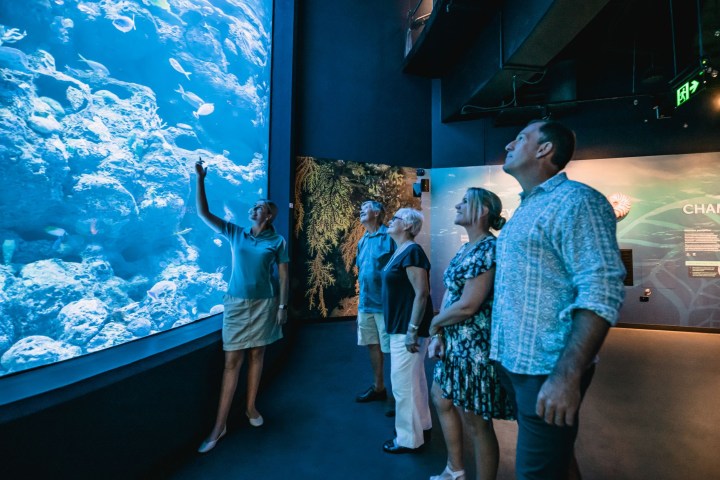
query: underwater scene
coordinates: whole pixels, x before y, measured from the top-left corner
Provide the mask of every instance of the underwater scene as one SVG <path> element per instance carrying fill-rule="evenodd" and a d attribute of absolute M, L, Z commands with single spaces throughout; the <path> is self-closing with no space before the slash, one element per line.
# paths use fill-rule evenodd
<path fill-rule="evenodd" d="M 241 224 L 247 223 L 247 209 L 267 191 L 272 14 L 273 0 L 0 0 L 0 158 L 3 174 L 0 196 L 0 375 L 63 360 L 159 332 L 222 311 L 222 298 L 229 275 L 230 251 L 226 241 L 202 223 L 195 213 L 195 162 L 201 158 L 209 169 L 206 183 L 211 211 L 220 217 Z"/>

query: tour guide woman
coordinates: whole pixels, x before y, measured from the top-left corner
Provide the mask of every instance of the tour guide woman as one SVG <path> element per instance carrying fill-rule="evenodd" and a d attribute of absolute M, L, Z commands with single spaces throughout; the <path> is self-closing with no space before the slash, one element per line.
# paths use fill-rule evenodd
<path fill-rule="evenodd" d="M 226 433 L 226 422 L 238 381 L 238 377 L 246 352 L 248 359 L 246 414 L 252 426 L 259 427 L 264 421 L 255 404 L 262 371 L 265 346 L 282 338 L 282 326 L 287 320 L 288 276 L 288 253 L 285 239 L 275 232 L 271 222 L 277 215 L 277 206 L 269 200 L 259 200 L 249 211 L 249 218 L 252 223 L 251 228 L 243 228 L 217 217 L 209 211 L 204 182 L 207 172 L 201 160 L 196 163 L 197 185 L 197 213 L 215 232 L 220 233 L 228 239 L 232 250 L 232 271 L 227 293 L 224 298 L 224 310 L 222 335 L 225 361 L 219 404 L 214 428 L 197 451 L 201 453 L 209 452 Z M 278 268 L 279 282 L 273 275 L 275 264 Z"/>
<path fill-rule="evenodd" d="M 406 207 L 397 211 L 388 226 L 387 232 L 398 246 L 382 272 L 383 310 L 387 332 L 390 336 L 391 378 L 396 404 L 395 429 L 396 437 L 384 443 L 383 450 L 388 453 L 408 453 L 416 451 L 425 442 L 424 433 L 431 429 L 431 417 L 428 402 L 427 382 L 424 367 L 424 355 L 427 350 L 428 329 L 433 313 L 429 292 L 429 277 L 430 263 L 424 251 L 414 240 L 422 227 L 423 217 L 420 212 Z"/>

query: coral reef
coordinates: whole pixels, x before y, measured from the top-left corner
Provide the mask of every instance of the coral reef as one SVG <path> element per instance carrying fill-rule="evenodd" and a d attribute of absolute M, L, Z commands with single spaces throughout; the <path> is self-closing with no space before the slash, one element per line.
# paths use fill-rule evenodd
<path fill-rule="evenodd" d="M 357 242 L 364 233 L 364 228 L 359 222 L 358 215 L 360 204 L 366 200 L 377 200 L 384 204 L 387 212 L 391 213 L 404 206 L 419 208 L 420 200 L 412 196 L 410 186 L 415 180 L 415 169 L 373 164 L 363 164 L 338 160 L 317 159 L 312 157 L 299 157 L 297 162 L 295 190 L 295 235 L 300 241 L 301 256 L 306 258 L 306 272 L 303 278 L 308 305 L 306 315 L 326 316 L 356 314 L 356 302 L 348 301 L 346 297 L 357 295 L 357 273 L 354 266 Z M 343 280 L 338 286 L 338 277 L 343 273 Z M 328 295 L 328 289 L 333 289 L 332 295 Z"/>
<path fill-rule="evenodd" d="M 193 210 L 193 164 L 201 156 L 217 175 L 207 184 L 211 194 L 243 199 L 226 201 L 225 217 L 230 220 L 234 211 L 244 212 L 256 193 L 266 188 L 271 2 L 264 0 L 218 3 L 205 0 L 168 2 L 85 0 L 48 1 L 30 0 L 19 2 L 0 2 L 0 159 L 4 166 L 3 187 L 0 191 L 0 241 L 3 253 L 0 280 L 0 375 L 104 348 L 190 322 L 217 311 L 226 285 L 220 266 L 229 262 L 229 253 L 198 220 Z"/>

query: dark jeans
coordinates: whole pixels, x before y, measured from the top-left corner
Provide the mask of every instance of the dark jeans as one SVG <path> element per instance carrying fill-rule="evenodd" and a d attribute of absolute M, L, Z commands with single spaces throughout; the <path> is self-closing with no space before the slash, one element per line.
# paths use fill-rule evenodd
<path fill-rule="evenodd" d="M 577 414 L 572 427 L 560 427 L 548 424 L 536 414 L 536 405 L 539 392 L 548 375 L 522 375 L 509 372 L 498 363 L 498 376 L 503 386 L 514 401 L 518 426 L 516 462 L 516 480 L 562 480 L 567 478 L 579 425 Z M 595 369 L 594 364 L 583 375 L 581 381 L 581 400 L 591 382 Z"/>

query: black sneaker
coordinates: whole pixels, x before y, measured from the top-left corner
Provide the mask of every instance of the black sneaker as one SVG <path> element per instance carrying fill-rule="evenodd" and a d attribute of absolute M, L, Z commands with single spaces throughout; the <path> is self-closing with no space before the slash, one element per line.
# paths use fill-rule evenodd
<path fill-rule="evenodd" d="M 365 403 L 375 401 L 383 401 L 387 399 L 387 390 L 385 389 L 379 392 L 374 389 L 374 386 L 371 385 L 368 390 L 361 394 L 356 397 L 356 402 L 361 403 Z"/>

